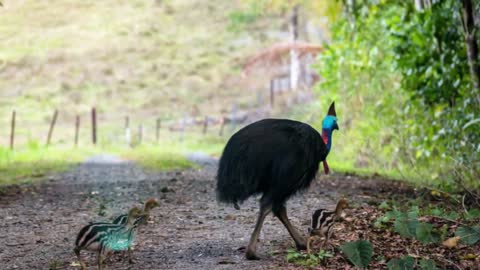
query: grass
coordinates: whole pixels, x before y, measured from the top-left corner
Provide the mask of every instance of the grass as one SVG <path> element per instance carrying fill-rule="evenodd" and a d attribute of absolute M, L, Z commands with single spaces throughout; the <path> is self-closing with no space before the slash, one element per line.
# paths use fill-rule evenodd
<path fill-rule="evenodd" d="M 191 168 L 197 166 L 187 159 L 187 154 L 195 152 L 200 152 L 218 157 L 223 149 L 226 138 L 211 134 L 207 135 L 195 134 L 192 133 L 185 136 L 181 141 L 176 134 L 164 134 L 158 143 L 148 142 L 135 147 L 122 147 L 115 145 L 101 144 L 97 147 L 89 146 L 85 146 L 77 148 L 63 144 L 59 144 L 49 147 L 40 146 L 39 142 L 31 142 L 25 147 L 14 151 L 4 148 L 0 148 L 0 185 L 5 185 L 27 183 L 32 183 L 43 180 L 46 176 L 70 169 L 93 155 L 103 153 L 109 153 L 125 159 L 134 161 L 141 166 L 147 169 L 157 171 L 171 170 Z"/>
<path fill-rule="evenodd" d="M 93 155 L 98 150 L 91 148 L 73 149 L 70 147 L 62 147 L 60 146 L 47 148 L 43 147 L 37 147 L 32 145 L 28 148 L 12 151 L 4 148 L 0 148 L 0 185 L 18 184 L 25 183 L 32 183 L 43 179 L 48 175 L 67 170 L 79 163 L 89 156 Z"/>
<path fill-rule="evenodd" d="M 226 138 L 212 135 L 205 136 L 198 134 L 191 134 L 180 140 L 175 137 L 165 137 L 158 143 L 151 143 L 143 144 L 137 147 L 131 148 L 119 148 L 117 147 L 110 149 L 110 151 L 124 158 L 135 161 L 142 166 L 148 169 L 159 171 L 160 170 L 167 170 L 191 168 L 197 166 L 186 158 L 188 153 L 201 152 L 213 156 L 219 156 L 223 148 Z"/>
<path fill-rule="evenodd" d="M 60 109 L 55 140 L 69 140 L 76 113 L 81 116 L 84 127 L 91 107 L 96 106 L 101 119 L 100 124 L 108 123 L 122 128 L 124 116 L 129 115 L 135 125 L 148 119 L 154 122 L 157 117 L 167 120 L 190 116 L 220 115 L 223 110 L 230 110 L 233 104 L 255 104 L 256 95 L 240 81 L 240 61 L 273 41 L 275 39 L 248 32 L 233 33 L 228 30 L 229 16 L 237 4 L 219 0 L 208 1 L 194 0 L 154 1 L 133 0 L 121 2 L 110 0 L 99 1 L 85 0 L 60 1 L 55 3 L 45 0 L 4 1 L 4 7 L 0 9 L 0 35 L 6 37 L 0 45 L 0 89 L 6 89 L 0 92 L 0 123 L 8 123 L 12 109 L 17 110 L 18 141 L 38 140 L 38 130 L 46 131 L 54 109 Z M 0 134 L 0 145 L 7 144 L 8 129 L 1 129 Z M 276 27 L 266 23 L 258 31 Z"/>
<path fill-rule="evenodd" d="M 258 26 L 255 31 L 229 32 L 230 13 L 236 8 L 237 3 L 220 0 L 204 1 L 198 0 L 152 1 L 136 0 L 119 2 L 115 0 L 96 1 L 92 0 L 51 1 L 45 0 L 4 0 L 0 13 L 0 35 L 4 37 L 0 46 L 0 124 L 7 128 L 0 129 L 0 147 L 7 147 L 10 133 L 10 119 L 12 111 L 16 111 L 15 152 L 0 148 L 0 184 L 31 182 L 42 179 L 47 173 L 65 170 L 89 156 L 99 152 L 116 154 L 125 158 L 135 160 L 145 167 L 164 170 L 194 166 L 184 158 L 187 152 L 199 151 L 218 156 L 226 138 L 189 134 L 183 135 L 169 133 L 166 127 L 184 117 L 218 116 L 232 109 L 232 104 L 256 104 L 256 94 L 239 79 L 241 60 L 276 40 L 259 32 L 277 30 L 280 17 Z M 147 143 L 135 148 L 124 148 L 124 116 L 129 116 L 133 136 L 142 124 Z M 97 108 L 99 147 L 90 148 L 90 111 L 93 105 Z M 50 148 L 43 147 L 53 113 L 56 108 L 59 112 Z M 152 133 L 157 117 L 162 119 L 162 138 L 159 144 L 152 143 Z M 73 150 L 75 115 L 80 115 L 80 141 L 78 149 Z"/>

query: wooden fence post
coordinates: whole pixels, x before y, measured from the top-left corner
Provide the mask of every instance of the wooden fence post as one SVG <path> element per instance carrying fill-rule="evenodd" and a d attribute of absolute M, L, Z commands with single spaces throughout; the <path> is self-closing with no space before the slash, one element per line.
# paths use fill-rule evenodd
<path fill-rule="evenodd" d="M 97 142 L 97 122 L 96 109 L 97 108 L 93 107 L 91 112 L 92 128 L 92 142 L 95 146 Z"/>
<path fill-rule="evenodd" d="M 16 112 L 14 109 L 12 113 L 11 125 L 10 142 L 10 149 L 13 150 L 14 148 L 15 129 L 16 113 Z"/>
<path fill-rule="evenodd" d="M 76 115 L 75 122 L 75 137 L 74 142 L 76 148 L 78 145 L 79 134 L 80 122 L 80 116 L 78 115 Z"/>
<path fill-rule="evenodd" d="M 183 142 L 184 141 L 186 126 L 187 116 L 185 113 L 182 121 L 181 135 L 180 140 L 181 141 Z"/>
<path fill-rule="evenodd" d="M 206 134 L 207 132 L 209 118 L 210 117 L 206 116 L 204 121 L 203 130 L 203 134 Z"/>
<path fill-rule="evenodd" d="M 274 103 L 274 97 L 275 93 L 274 92 L 274 82 L 276 81 L 272 80 L 270 82 L 270 104 L 273 109 Z"/>
<path fill-rule="evenodd" d="M 48 147 L 50 145 L 52 133 L 53 133 L 54 128 L 58 115 L 58 111 L 57 108 L 54 112 L 54 113 L 49 129 L 47 137 L 46 146 Z"/>
<path fill-rule="evenodd" d="M 223 136 L 225 123 L 225 117 L 222 117 L 221 124 L 219 132 L 219 136 Z"/>
<path fill-rule="evenodd" d="M 138 134 L 138 145 L 141 145 L 143 138 L 143 125 L 141 124 L 139 125 Z"/>
<path fill-rule="evenodd" d="M 257 94 L 257 108 L 258 112 L 260 112 L 262 107 L 263 101 L 263 97 L 262 92 L 258 91 Z"/>
<path fill-rule="evenodd" d="M 129 116 L 126 116 L 125 119 L 125 139 L 127 146 L 130 146 L 131 144 L 131 134 L 129 126 Z"/>
<path fill-rule="evenodd" d="M 159 118 L 157 118 L 156 123 L 156 141 L 158 144 L 160 133 L 161 123 L 161 119 Z"/>
<path fill-rule="evenodd" d="M 236 128 L 237 124 L 237 105 L 235 102 L 232 106 L 231 117 L 231 132 L 234 132 Z"/>

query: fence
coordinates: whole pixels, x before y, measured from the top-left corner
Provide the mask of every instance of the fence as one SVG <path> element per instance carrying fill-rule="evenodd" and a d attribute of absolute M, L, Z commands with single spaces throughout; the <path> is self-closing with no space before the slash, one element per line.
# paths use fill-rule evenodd
<path fill-rule="evenodd" d="M 30 141 L 45 142 L 46 147 L 56 143 L 71 144 L 75 146 L 90 144 L 96 145 L 100 142 L 109 144 L 134 146 L 144 143 L 158 143 L 163 136 L 176 136 L 182 141 L 188 133 L 195 133 L 200 135 L 223 136 L 230 134 L 243 125 L 247 124 L 262 118 L 268 117 L 273 113 L 273 109 L 281 110 L 295 103 L 303 103 L 311 98 L 301 98 L 302 92 L 291 92 L 275 88 L 273 80 L 270 84 L 268 104 L 264 104 L 265 99 L 261 92 L 257 92 L 257 102 L 246 109 L 239 109 L 238 104 L 232 104 L 229 112 L 218 115 L 208 115 L 193 117 L 186 114 L 180 119 L 171 119 L 154 116 L 143 117 L 137 115 L 136 120 L 130 115 L 120 115 L 99 111 L 93 106 L 89 113 L 77 114 L 72 117 L 68 110 L 53 109 L 48 124 L 29 123 L 26 116 L 24 120 L 17 110 L 12 110 L 9 134 L 1 134 L 3 138 L 9 137 L 8 145 L 12 150 Z M 282 104 L 278 97 L 286 94 L 290 98 Z M 25 121 L 23 132 L 19 132 L 19 125 Z M 42 139 L 41 129 L 47 131 Z M 294 95 L 295 102 L 289 101 Z M 19 134 L 23 139 L 18 139 Z"/>

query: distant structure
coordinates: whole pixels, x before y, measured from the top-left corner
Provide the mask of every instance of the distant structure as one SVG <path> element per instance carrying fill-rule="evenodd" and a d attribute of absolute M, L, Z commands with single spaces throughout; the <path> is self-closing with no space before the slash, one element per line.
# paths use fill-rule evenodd
<path fill-rule="evenodd" d="M 278 92 L 288 91 L 292 89 L 291 75 L 291 51 L 295 51 L 298 56 L 299 71 L 296 75 L 298 79 L 295 83 L 297 84 L 295 88 L 303 89 L 307 89 L 314 85 L 315 82 L 319 80 L 319 76 L 312 70 L 311 66 L 315 61 L 316 56 L 323 50 L 323 46 L 301 41 L 277 43 L 253 56 L 247 59 L 243 67 L 243 74 L 246 78 L 260 73 L 263 79 L 268 79 L 269 87 Z"/>

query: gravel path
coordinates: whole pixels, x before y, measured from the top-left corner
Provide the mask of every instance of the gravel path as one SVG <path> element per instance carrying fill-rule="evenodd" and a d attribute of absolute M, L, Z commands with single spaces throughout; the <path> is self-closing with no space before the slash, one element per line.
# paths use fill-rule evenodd
<path fill-rule="evenodd" d="M 266 257 L 260 261 L 245 261 L 242 248 L 246 246 L 254 226 L 257 212 L 257 198 L 252 198 L 241 206 L 241 210 L 236 210 L 232 207 L 216 204 L 214 188 L 215 162 L 201 169 L 158 173 L 147 173 L 134 164 L 109 156 L 96 156 L 67 173 L 51 177 L 49 181 L 36 185 L 7 188 L 0 197 L 0 241 L 0 269 L 80 269 L 72 264 L 76 259 L 72 251 L 76 235 L 81 228 L 90 221 L 104 221 L 125 211 L 134 204 L 140 206 L 143 201 L 151 197 L 157 198 L 162 206 L 153 210 L 150 224 L 141 228 L 136 241 L 135 252 L 136 264 L 130 265 L 119 255 L 113 256 L 107 264 L 107 269 L 271 269 L 285 266 L 285 250 L 293 246 L 293 242 L 280 222 L 270 215 L 265 221 L 257 251 Z M 359 182 L 361 186 L 366 182 L 350 176 L 326 176 L 313 184 L 309 192 L 292 198 L 288 205 L 291 220 L 302 232 L 306 232 L 310 212 L 317 207 L 333 207 L 335 201 L 340 195 L 336 190 L 357 195 Z M 95 255 L 84 252 L 91 269 L 95 269 Z"/>

